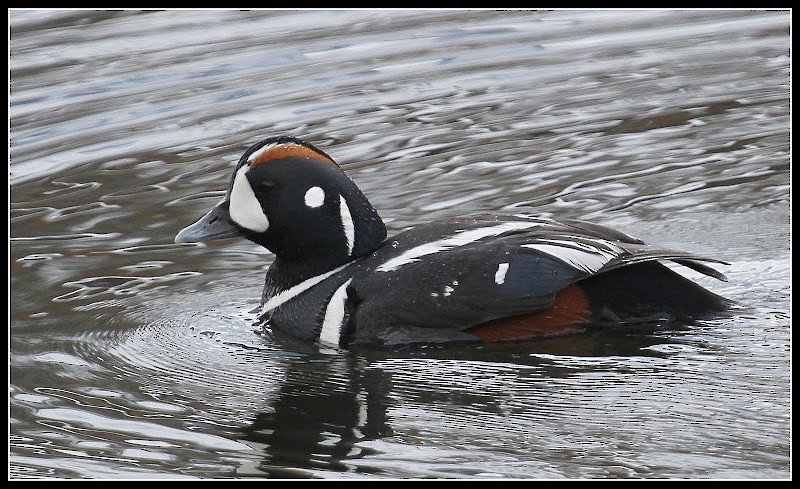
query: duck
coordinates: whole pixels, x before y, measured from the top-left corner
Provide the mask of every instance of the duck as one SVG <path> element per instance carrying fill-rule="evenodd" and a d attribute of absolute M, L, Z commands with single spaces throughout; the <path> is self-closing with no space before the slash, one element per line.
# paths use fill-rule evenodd
<path fill-rule="evenodd" d="M 722 260 L 652 245 L 612 228 L 584 220 L 544 218 L 525 214 L 481 213 L 428 222 L 388 236 L 385 223 L 357 185 L 327 153 L 305 140 L 286 135 L 267 138 L 249 147 L 235 166 L 224 198 L 200 219 L 176 233 L 175 243 L 196 243 L 229 238 L 245 238 L 275 254 L 266 274 L 259 313 L 265 326 L 294 338 L 336 348 L 472 342 L 478 344 L 520 341 L 583 333 L 600 327 L 633 328 L 637 325 L 683 322 L 709 317 L 728 309 L 733 303 L 674 270 L 682 266 L 726 282 L 727 277 L 709 264 L 730 265 Z"/>

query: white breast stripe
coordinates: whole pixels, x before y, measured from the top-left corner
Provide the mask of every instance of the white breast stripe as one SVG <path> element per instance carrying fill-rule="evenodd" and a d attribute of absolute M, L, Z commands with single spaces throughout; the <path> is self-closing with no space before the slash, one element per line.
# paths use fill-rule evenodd
<path fill-rule="evenodd" d="M 346 289 L 352 280 L 352 278 L 341 285 L 334 293 L 327 306 L 319 339 L 320 343 L 338 347 L 340 346 L 341 330 L 343 323 L 345 312 L 345 303 L 347 299 Z"/>
<path fill-rule="evenodd" d="M 522 230 L 534 227 L 547 225 L 542 222 L 528 222 L 517 221 L 513 222 L 506 222 L 498 225 L 463 231 L 459 232 L 452 236 L 414 247 L 404 252 L 398 256 L 387 261 L 377 268 L 377 271 L 387 272 L 395 270 L 403 265 L 417 261 L 420 257 L 448 250 L 454 247 L 461 246 L 471 243 L 490 236 L 497 236 L 506 232 L 518 230 Z"/>
<path fill-rule="evenodd" d="M 249 167 L 245 165 L 240 168 L 236 173 L 230 194 L 229 214 L 231 219 L 244 228 L 257 232 L 265 232 L 269 227 L 269 222 L 257 198 L 254 193 L 250 184 L 246 176 Z"/>
<path fill-rule="evenodd" d="M 354 243 L 355 235 L 354 223 L 348 205 L 344 196 L 340 195 L 340 215 L 345 236 L 347 241 L 348 251 L 348 256 L 352 254 Z"/>
<path fill-rule="evenodd" d="M 499 285 L 503 284 L 505 280 L 506 274 L 509 268 L 509 263 L 499 263 L 497 271 L 495 275 L 495 283 Z"/>
<path fill-rule="evenodd" d="M 600 246 L 593 246 L 587 243 L 572 241 L 552 239 L 553 240 L 544 240 L 540 243 L 522 245 L 522 247 L 540 251 L 577 269 L 589 273 L 594 273 L 601 269 L 604 265 L 623 252 L 622 249 L 608 241 L 602 240 L 596 240 Z"/>
<path fill-rule="evenodd" d="M 345 268 L 350 263 L 347 263 L 334 269 L 322 274 L 310 278 L 277 294 L 264 303 L 261 308 L 262 314 L 276 308 L 329 277 Z"/>

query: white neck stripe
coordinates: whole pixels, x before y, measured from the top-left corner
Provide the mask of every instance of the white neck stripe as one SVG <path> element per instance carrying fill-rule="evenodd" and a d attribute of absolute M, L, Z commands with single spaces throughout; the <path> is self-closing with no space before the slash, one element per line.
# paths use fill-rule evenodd
<path fill-rule="evenodd" d="M 350 263 L 346 263 L 325 273 L 309 278 L 298 284 L 277 294 L 264 303 L 261 308 L 262 313 L 267 312 L 281 305 L 329 277 L 345 268 Z"/>
<path fill-rule="evenodd" d="M 348 256 L 351 256 L 354 246 L 355 232 L 354 223 L 347 203 L 344 196 L 340 195 L 340 215 L 344 232 L 346 238 L 348 249 Z"/>

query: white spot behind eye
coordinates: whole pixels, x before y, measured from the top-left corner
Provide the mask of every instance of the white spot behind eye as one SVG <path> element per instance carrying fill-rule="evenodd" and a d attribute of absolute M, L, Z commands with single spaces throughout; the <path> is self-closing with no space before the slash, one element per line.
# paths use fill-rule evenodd
<path fill-rule="evenodd" d="M 269 222 L 246 176 L 249 166 L 244 166 L 237 171 L 231 191 L 230 195 L 229 214 L 232 221 L 245 228 L 257 232 L 265 232 L 269 227 Z"/>
<path fill-rule="evenodd" d="M 304 201 L 307 206 L 311 208 L 317 208 L 323 205 L 325 197 L 325 193 L 323 189 L 317 186 L 309 188 L 304 197 Z"/>

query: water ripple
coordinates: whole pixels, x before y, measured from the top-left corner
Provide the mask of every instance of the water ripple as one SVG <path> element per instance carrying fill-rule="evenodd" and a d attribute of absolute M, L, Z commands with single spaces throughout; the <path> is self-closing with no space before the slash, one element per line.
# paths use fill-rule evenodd
<path fill-rule="evenodd" d="M 72 234 L 54 235 L 49 235 L 18 237 L 11 237 L 9 241 L 65 241 L 89 239 L 111 239 L 118 238 L 122 235 L 119 233 L 76 233 Z"/>
<path fill-rule="evenodd" d="M 91 277 L 72 282 L 65 282 L 63 286 L 72 287 L 77 287 L 77 290 L 53 298 L 53 302 L 65 302 L 90 299 L 94 300 L 99 296 L 107 295 L 126 296 L 139 294 L 148 289 L 155 287 L 160 287 L 164 284 L 199 275 L 199 272 L 187 271 L 158 276 L 141 277 L 131 276 L 109 276 Z"/>
<path fill-rule="evenodd" d="M 791 16 L 781 11 L 488 11 L 478 10 L 396 11 L 9 11 L 9 122 L 10 242 L 9 473 L 13 478 L 318 477 L 341 478 L 783 478 L 790 473 L 791 368 L 790 137 Z M 332 154 L 378 210 L 392 232 L 441 217 L 500 210 L 598 221 L 659 244 L 724 258 L 730 282 L 688 276 L 740 304 L 726 317 L 699 322 L 686 330 L 647 335 L 591 334 L 495 346 L 346 351 L 299 342 L 257 326 L 252 313 L 272 254 L 243 240 L 176 246 L 173 235 L 224 196 L 231 170 L 249 144 L 279 133 L 303 137 Z"/>

